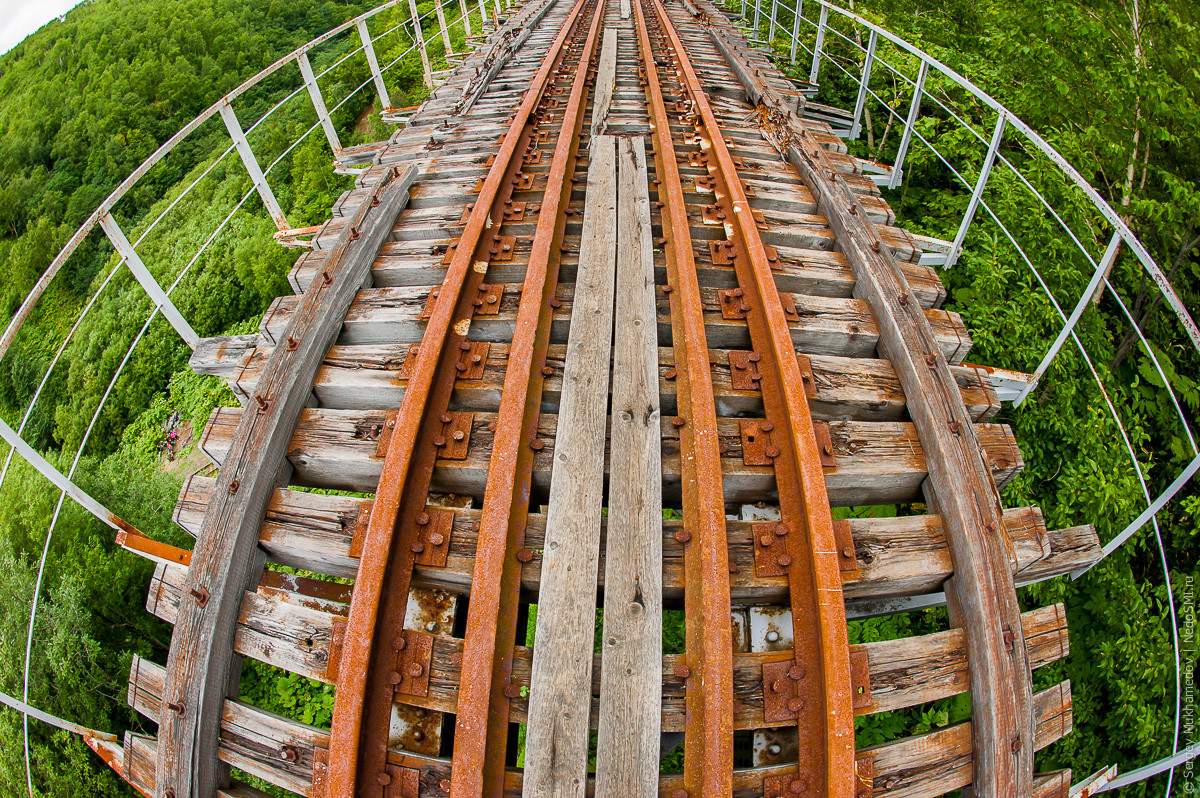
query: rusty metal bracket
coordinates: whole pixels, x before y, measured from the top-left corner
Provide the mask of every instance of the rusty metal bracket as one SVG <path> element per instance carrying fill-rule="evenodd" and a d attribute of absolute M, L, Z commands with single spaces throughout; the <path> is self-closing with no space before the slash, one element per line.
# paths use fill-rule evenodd
<path fill-rule="evenodd" d="M 420 317 L 421 320 L 428 320 L 432 315 L 436 306 L 438 296 L 440 292 L 440 286 L 433 286 L 430 291 Z"/>
<path fill-rule="evenodd" d="M 694 177 L 694 185 L 697 192 L 714 193 L 715 181 L 710 176 L 706 175 Z"/>
<path fill-rule="evenodd" d="M 478 290 L 479 294 L 473 302 L 475 315 L 495 315 L 499 313 L 501 302 L 505 289 L 504 284 L 480 284 Z M 497 260 L 502 259 L 497 256 Z"/>
<path fill-rule="evenodd" d="M 355 521 L 350 543 L 349 552 L 349 557 L 360 558 L 362 552 L 364 543 L 368 528 L 371 509 L 371 502 L 366 502 L 360 507 Z"/>
<path fill-rule="evenodd" d="M 328 773 L 329 751 L 327 747 L 313 747 L 312 792 L 312 798 L 328 798 Z"/>
<path fill-rule="evenodd" d="M 790 292 L 779 291 L 779 295 L 781 304 L 786 318 L 789 323 L 799 320 L 799 315 L 796 309 L 793 296 Z"/>
<path fill-rule="evenodd" d="M 420 772 L 414 768 L 387 764 L 383 773 L 379 774 L 376 784 L 379 789 L 380 798 L 420 798 Z"/>
<path fill-rule="evenodd" d="M 787 574 L 787 564 L 791 564 L 789 559 L 779 560 L 790 556 L 786 554 L 785 542 L 781 539 L 787 534 L 787 525 L 781 521 L 753 524 L 753 534 L 755 569 L 755 577 L 783 576 Z"/>
<path fill-rule="evenodd" d="M 743 296 L 743 289 L 739 288 L 717 290 L 722 318 L 728 320 L 734 320 L 745 319 L 751 308 Z"/>
<path fill-rule="evenodd" d="M 768 420 L 748 419 L 741 419 L 740 424 L 740 429 L 744 464 L 748 466 L 761 466 L 772 465 L 774 458 L 780 454 L 779 448 L 771 443 L 771 433 L 774 428 L 774 424 Z"/>
<path fill-rule="evenodd" d="M 718 240 L 709 242 L 710 255 L 714 265 L 722 265 L 727 266 L 733 264 L 733 256 L 735 251 L 734 242 Z"/>
<path fill-rule="evenodd" d="M 330 683 L 336 683 L 336 678 L 340 667 L 347 623 L 344 618 L 334 618 L 332 622 L 332 629 L 328 649 L 325 676 Z"/>
<path fill-rule="evenodd" d="M 420 344 L 411 344 L 408 349 L 404 362 L 401 364 L 396 373 L 395 382 L 406 381 L 411 379 L 413 370 L 418 356 L 419 356 Z"/>
<path fill-rule="evenodd" d="M 428 695 L 433 642 L 433 634 L 413 630 L 403 629 L 392 641 L 392 647 L 395 654 L 394 666 L 389 679 L 396 694 L 424 697 Z"/>
<path fill-rule="evenodd" d="M 764 720 L 768 723 L 795 721 L 805 702 L 800 690 L 801 681 L 807 676 L 804 668 L 791 659 L 782 661 L 765 663 L 762 666 L 762 680 L 764 715 Z"/>
<path fill-rule="evenodd" d="M 854 709 L 860 709 L 868 707 L 872 704 L 869 659 L 867 648 L 858 645 L 850 646 L 850 666 L 852 705 Z"/>
<path fill-rule="evenodd" d="M 757 365 L 762 358 L 757 352 L 741 350 L 731 350 L 728 355 L 731 386 L 734 390 L 744 390 L 748 391 L 759 390 L 762 376 Z"/>
<path fill-rule="evenodd" d="M 458 380 L 475 380 L 482 379 L 487 363 L 490 346 L 489 342 L 475 341 L 460 343 L 460 353 L 456 367 Z"/>
<path fill-rule="evenodd" d="M 723 209 L 719 205 L 714 204 L 710 205 L 705 205 L 701 206 L 701 214 L 703 223 L 707 225 L 713 225 L 722 226 L 725 222 L 726 215 Z"/>
<path fill-rule="evenodd" d="M 509 222 L 521 221 L 524 219 L 527 203 L 514 201 L 510 204 L 506 203 L 503 213 L 504 221 Z"/>
<path fill-rule="evenodd" d="M 534 180 L 533 174 L 530 173 L 518 172 L 514 184 L 514 191 L 530 190 L 532 188 Z"/>
<path fill-rule="evenodd" d="M 822 467 L 832 468 L 836 468 L 836 451 L 833 445 L 831 435 L 827 422 L 814 421 L 813 423 L 815 436 L 820 456 Z"/>
<path fill-rule="evenodd" d="M 539 148 L 534 148 L 530 151 L 526 152 L 521 162 L 526 165 L 539 164 L 542 160 L 542 150 Z"/>
<path fill-rule="evenodd" d="M 441 415 L 440 419 L 442 426 L 441 433 L 434 436 L 433 443 L 439 450 L 438 459 L 462 460 L 467 458 L 474 413 L 468 412 L 446 412 Z"/>
<path fill-rule="evenodd" d="M 460 242 L 456 241 L 447 245 L 443 256 L 442 265 L 449 265 L 453 260 L 457 248 Z M 469 211 L 467 213 L 469 216 Z"/>
<path fill-rule="evenodd" d="M 838 558 L 840 569 L 843 573 L 850 572 L 858 573 L 859 569 L 853 537 L 849 521 L 845 519 L 833 519 L 833 528 L 836 544 L 838 548 Z"/>
<path fill-rule="evenodd" d="M 694 150 L 688 153 L 688 161 L 690 166 L 697 168 L 703 168 L 707 166 L 708 155 L 704 150 Z"/>
<path fill-rule="evenodd" d="M 427 505 L 415 520 L 418 529 L 416 540 L 413 544 L 416 564 L 425 566 L 444 567 L 446 564 L 455 515 L 451 509 Z"/>
<path fill-rule="evenodd" d="M 490 250 L 492 261 L 512 261 L 515 251 L 516 237 L 512 236 L 499 235 L 493 237 L 493 244 Z"/>
<path fill-rule="evenodd" d="M 811 399 L 817 396 L 817 387 L 810 359 L 805 355 L 798 353 L 796 355 L 799 368 L 801 373 L 801 377 L 807 397 Z"/>
<path fill-rule="evenodd" d="M 763 246 L 769 263 L 772 270 L 779 270 L 783 267 L 779 257 L 777 248 L 771 245 L 764 244 Z"/>
<path fill-rule="evenodd" d="M 856 798 L 870 798 L 875 793 L 873 784 L 875 773 L 873 754 L 868 754 L 856 759 L 856 783 L 857 789 Z"/>
<path fill-rule="evenodd" d="M 395 428 L 398 416 L 398 410 L 393 410 L 386 414 L 383 426 L 377 441 L 377 445 L 375 457 L 382 458 L 386 456 Z"/>

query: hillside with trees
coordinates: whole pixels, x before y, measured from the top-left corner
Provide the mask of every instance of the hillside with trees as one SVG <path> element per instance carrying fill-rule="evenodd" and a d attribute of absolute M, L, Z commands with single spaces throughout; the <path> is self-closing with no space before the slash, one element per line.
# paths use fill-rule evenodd
<path fill-rule="evenodd" d="M 6 325 L 57 252 L 100 202 L 153 151 L 201 111 L 275 59 L 375 3 L 205 0 L 89 0 L 0 57 L 0 325 Z M 1005 103 L 1060 150 L 1126 219 L 1194 310 L 1200 305 L 1200 9 L 1192 0 L 1006 0 L 868 0 L 855 11 L 915 42 Z M 200 430 L 213 406 L 237 403 L 223 383 L 190 373 L 187 348 L 161 317 L 149 322 L 152 305 L 98 231 L 87 237 L 48 290 L 0 366 L 0 416 L 94 496 L 155 539 L 191 546 L 170 518 L 181 482 L 160 453 L 164 424 L 176 412 L 184 426 Z M 0 690 L 21 696 L 27 638 L 31 640 L 29 703 L 104 731 L 148 730 L 124 699 L 133 655 L 164 661 L 172 630 L 143 608 L 152 565 L 115 547 L 112 530 L 88 516 L 16 457 L 0 488 Z M 1114 761 L 1126 770 L 1170 753 L 1175 732 L 1175 667 L 1164 560 L 1180 607 L 1197 572 L 1200 492 L 1193 483 L 1160 514 L 1162 555 L 1149 528 L 1080 581 L 1059 578 L 1024 590 L 1027 607 L 1067 602 L 1073 654 L 1036 674 L 1035 688 L 1072 679 L 1075 731 L 1042 755 L 1046 766 L 1071 767 L 1078 779 Z M 282 247 L 218 116 L 201 126 L 119 203 L 113 213 L 163 286 L 180 280 L 173 299 L 200 336 L 252 331 L 272 298 L 288 291 L 286 276 L 297 252 Z M 1005 494 L 1006 505 L 1040 504 L 1051 528 L 1094 522 L 1102 542 L 1115 536 L 1142 507 L 1141 490 L 1085 364 L 1068 350 L 1029 402 L 1001 414 L 1020 440 L 1026 469 Z M 1057 330 L 1054 314 L 1009 246 L 978 228 L 957 268 L 944 274 L 950 309 L 962 313 L 974 340 L 973 361 L 1027 371 Z M 320 223 L 350 180 L 330 171 L 330 153 L 304 92 L 288 103 L 299 77 L 289 65 L 234 103 L 244 127 L 281 104 L 250 136 L 289 222 L 294 227 Z M 1155 495 L 1192 459 L 1161 377 L 1112 299 L 1103 296 L 1079 329 L 1115 396 Z M 30 722 L 30 761 L 35 793 L 55 796 L 133 794 L 77 738 Z M 320 82 L 344 145 L 387 137 L 362 57 L 334 64 L 358 44 L 353 32 L 314 54 L 314 70 L 333 69 Z M 1126 253 L 1113 273 L 1135 300 L 1132 313 L 1162 346 L 1157 353 L 1190 421 L 1200 412 L 1200 361 Z M 953 238 L 967 195 L 944 180 L 933 156 L 914 149 L 904 187 L 888 197 L 904 226 L 932 237 Z M 330 723 L 332 689 L 247 664 L 241 690 L 251 702 L 320 726 Z M 963 697 L 859 720 L 859 743 L 867 744 L 947 725 L 969 715 L 969 699 Z M 0 797 L 27 793 L 21 717 L 0 709 Z M 944 628 L 945 615 L 934 612 L 854 622 L 851 643 Z M 887 163 L 895 155 L 898 135 L 877 103 L 853 152 Z M 420 60 L 409 55 L 387 73 L 393 106 L 422 100 Z M 919 122 L 922 134 L 960 155 L 975 146 L 947 116 L 931 108 Z M 1052 222 L 1015 189 L 1005 200 L 1027 218 L 1026 234 L 1056 252 Z M 1045 276 L 1072 303 L 1091 275 L 1065 254 Z M 820 101 L 852 108 L 855 87 L 831 73 Z M 80 312 L 90 306 L 26 421 L 22 416 Z M 405 3 L 371 20 L 377 34 L 407 20 Z M 380 44 L 381 63 L 401 57 L 409 41 L 402 32 Z M 910 87 L 879 87 L 895 110 L 905 113 Z M 1129 797 L 1164 793 L 1162 777 L 1120 793 Z M 680 614 L 670 613 L 664 641 L 682 643 Z M 42 596 L 35 626 L 27 628 L 34 591 Z M 1054 181 L 1029 162 L 1048 194 Z M 1105 235 L 1097 229 L 1088 249 L 1104 249 Z M 1180 666 L 1189 673 L 1196 655 L 1185 650 Z M 1081 206 L 1075 219 L 1085 229 L 1092 220 Z"/>

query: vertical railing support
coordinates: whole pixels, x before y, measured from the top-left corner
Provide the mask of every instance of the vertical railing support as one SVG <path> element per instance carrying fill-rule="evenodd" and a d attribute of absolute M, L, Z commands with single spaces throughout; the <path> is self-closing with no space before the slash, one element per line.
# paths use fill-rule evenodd
<path fill-rule="evenodd" d="M 771 0 L 771 6 L 769 26 L 769 32 L 768 41 L 773 43 L 775 37 L 777 22 L 777 12 L 779 0 Z"/>
<path fill-rule="evenodd" d="M 467 0 L 459 0 L 460 10 L 464 28 L 464 35 L 468 40 L 472 35 L 471 24 L 469 18 L 469 8 L 467 4 Z"/>
<path fill-rule="evenodd" d="M 502 15 L 503 11 L 501 4 L 501 0 L 495 0 L 495 22 L 497 27 L 499 27 L 499 17 Z"/>
<path fill-rule="evenodd" d="M 856 102 L 853 121 L 849 135 L 850 139 L 857 140 L 861 132 L 862 119 L 872 71 L 874 58 L 878 40 L 878 31 L 872 30 L 869 37 L 867 50 L 860 78 L 860 86 Z"/>
<path fill-rule="evenodd" d="M 445 56 L 448 61 L 453 52 L 452 44 L 444 13 L 442 0 L 435 0 L 435 10 L 438 23 L 445 50 Z"/>
<path fill-rule="evenodd" d="M 244 165 L 247 170 L 262 201 L 280 231 L 289 229 L 289 225 L 249 145 L 244 132 L 228 100 L 223 98 L 219 111 Z"/>
<path fill-rule="evenodd" d="M 758 40 L 759 42 L 761 9 L 761 0 L 755 0 L 753 23 L 754 30 L 752 39 L 757 42 Z"/>
<path fill-rule="evenodd" d="M 800 24 L 803 17 L 803 0 L 797 0 L 793 17 L 792 38 L 790 49 L 790 63 L 794 65 L 796 61 L 799 34 L 800 32 Z"/>
<path fill-rule="evenodd" d="M 481 16 L 481 33 L 486 33 L 488 29 L 489 18 L 485 6 L 485 0 L 478 0 L 478 6 Z"/>
<path fill-rule="evenodd" d="M 828 17 L 828 6 L 822 3 L 816 38 L 814 45 L 813 54 L 808 83 L 813 86 L 817 85 L 820 67 L 821 57 Z"/>
<path fill-rule="evenodd" d="M 109 211 L 99 217 L 99 222 L 107 237 L 139 283 L 149 296 L 157 308 L 189 347 L 194 350 L 200 339 L 147 268 Z"/>
<path fill-rule="evenodd" d="M 297 60 L 306 87 L 322 128 L 335 157 L 340 153 L 341 147 L 340 140 L 334 127 L 313 72 L 306 53 L 300 53 Z"/>
<path fill-rule="evenodd" d="M 975 186 L 944 267 L 948 269 L 954 266 L 961 253 L 966 235 L 980 202 L 996 158 L 1007 123 L 1006 113 L 1002 111 L 999 115 Z"/>
<path fill-rule="evenodd" d="M 365 19 L 357 22 L 357 27 L 363 46 L 364 52 L 370 68 L 375 86 L 381 105 L 380 112 L 386 111 L 391 108 L 391 104 L 374 49 L 370 34 Z"/>
<path fill-rule="evenodd" d="M 409 0 L 409 4 L 414 31 L 415 41 L 419 48 L 423 70 L 423 77 L 426 88 L 432 91 L 434 87 L 430 62 L 415 0 Z"/>
<path fill-rule="evenodd" d="M 918 117 L 928 70 L 928 62 L 922 58 L 919 70 L 912 102 L 895 161 L 892 168 L 887 187 L 892 190 L 898 186 L 902 178 L 903 163 L 910 144 L 914 127 Z"/>
<path fill-rule="evenodd" d="M 1088 284 L 1071 315 L 1042 360 L 1031 379 L 1013 402 L 1014 406 L 1019 406 L 1036 386 L 1068 337 L 1072 332 L 1083 312 L 1089 305 L 1098 288 L 1109 272 L 1123 239 L 1118 231 L 1112 237 Z"/>

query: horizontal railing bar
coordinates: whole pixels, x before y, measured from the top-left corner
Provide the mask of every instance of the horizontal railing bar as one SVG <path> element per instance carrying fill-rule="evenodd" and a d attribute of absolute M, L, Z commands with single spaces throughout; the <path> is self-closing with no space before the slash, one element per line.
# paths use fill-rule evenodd
<path fill-rule="evenodd" d="M 113 734 L 95 730 L 53 715 L 30 705 L 0 690 L 0 703 L 27 717 L 40 721 L 48 725 L 86 737 L 109 742 L 117 742 L 119 738 Z"/>

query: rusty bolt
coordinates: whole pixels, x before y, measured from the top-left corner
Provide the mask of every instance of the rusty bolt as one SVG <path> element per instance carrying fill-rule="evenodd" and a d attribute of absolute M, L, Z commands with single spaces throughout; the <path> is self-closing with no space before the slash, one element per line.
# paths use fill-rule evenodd
<path fill-rule="evenodd" d="M 430 544 L 434 546 L 441 546 L 446 541 L 443 535 L 439 533 L 431 533 L 429 540 Z"/>
<path fill-rule="evenodd" d="M 407 641 L 405 637 L 401 636 L 398 636 L 392 639 L 392 648 L 396 651 L 400 651 L 405 649 L 407 645 Z"/>
<path fill-rule="evenodd" d="M 253 395 L 258 406 L 258 411 L 263 412 L 268 409 L 270 403 L 269 399 L 257 393 Z"/>
<path fill-rule="evenodd" d="M 805 793 L 808 788 L 808 783 L 804 778 L 798 777 L 789 783 L 789 789 L 792 793 L 797 795 Z"/>
<path fill-rule="evenodd" d="M 663 294 L 669 294 L 673 292 L 673 287 L 669 284 L 667 284 L 662 287 Z"/>
<path fill-rule="evenodd" d="M 460 442 L 464 440 L 466 436 L 465 432 L 461 430 L 457 430 L 453 432 L 452 437 L 455 441 Z"/>
<path fill-rule="evenodd" d="M 531 550 L 527 548 L 521 548 L 516 553 L 516 557 L 520 562 L 525 563 L 530 562 L 533 558 L 533 554 Z"/>
<path fill-rule="evenodd" d="M 764 421 L 759 423 L 759 427 L 762 431 L 767 432 L 771 432 L 775 426 L 772 422 L 768 421 Z"/>
<path fill-rule="evenodd" d="M 779 448 L 773 445 L 767 445 L 764 450 L 765 455 L 769 458 L 774 458 L 778 457 L 781 453 Z"/>
<path fill-rule="evenodd" d="M 771 688 L 773 692 L 780 693 L 788 692 L 789 682 L 784 679 L 777 679 L 772 683 Z"/>
<path fill-rule="evenodd" d="M 857 205 L 851 205 L 849 208 L 849 213 L 852 215 L 857 215 Z"/>
<path fill-rule="evenodd" d="M 843 556 L 849 559 L 855 557 L 855 552 L 854 548 L 850 546 L 846 546 L 842 551 Z"/>
<path fill-rule="evenodd" d="M 452 421 L 452 417 L 446 413 L 440 414 L 440 420 L 443 424 L 447 424 Z"/>
<path fill-rule="evenodd" d="M 806 674 L 806 670 L 802 665 L 796 664 L 789 668 L 788 677 L 794 681 L 799 681 L 805 678 Z"/>
<path fill-rule="evenodd" d="M 900 293 L 897 298 L 898 303 L 902 306 L 907 306 L 909 300 L 907 293 Z"/>
<path fill-rule="evenodd" d="M 177 702 L 168 702 L 166 705 L 167 708 L 175 713 L 180 718 L 184 717 L 186 709 L 186 704 L 182 701 Z"/>
<path fill-rule="evenodd" d="M 542 366 L 541 373 L 546 376 L 550 376 L 554 374 L 554 369 L 549 366 Z"/>
<path fill-rule="evenodd" d="M 446 446 L 446 439 L 442 436 L 439 435 L 434 437 L 432 442 L 434 446 L 440 448 Z"/>
<path fill-rule="evenodd" d="M 299 341 L 298 339 L 291 335 L 288 335 L 286 339 L 286 347 L 287 351 L 294 351 L 298 347 Z"/>
<path fill-rule="evenodd" d="M 504 695 L 510 699 L 515 698 L 520 696 L 521 692 L 520 686 L 511 682 L 511 680 L 505 684 L 503 689 Z"/>
<path fill-rule="evenodd" d="M 936 357 L 934 354 L 930 354 L 925 357 L 926 364 L 931 368 L 934 368 L 936 365 Z"/>
<path fill-rule="evenodd" d="M 545 442 L 540 439 L 536 438 L 530 441 L 529 447 L 535 451 L 539 451 L 543 450 L 545 446 Z"/>
<path fill-rule="evenodd" d="M 748 361 L 756 363 L 761 360 L 761 355 L 756 352 L 751 352 L 747 357 Z"/>
<path fill-rule="evenodd" d="M 237 480 L 232 480 L 229 485 L 228 491 L 230 495 L 235 495 L 240 487 L 240 482 Z"/>
<path fill-rule="evenodd" d="M 680 529 L 675 533 L 675 537 L 678 542 L 683 543 L 687 543 L 691 538 L 691 534 L 688 530 L 684 529 Z"/>
<path fill-rule="evenodd" d="M 385 772 L 380 772 L 377 776 L 377 783 L 382 786 L 386 786 L 390 784 L 392 780 L 390 775 Z"/>
<path fill-rule="evenodd" d="M 421 663 L 415 662 L 411 662 L 406 667 L 406 673 L 412 677 L 420 677 L 424 672 L 424 667 Z"/>
<path fill-rule="evenodd" d="M 424 543 L 420 541 L 414 541 L 410 546 L 411 550 L 415 553 L 421 553 L 424 551 L 425 547 Z"/>
<path fill-rule="evenodd" d="M 672 425 L 677 428 L 681 428 L 687 424 L 684 418 L 678 416 L 672 419 Z"/>
<path fill-rule="evenodd" d="M 202 587 L 200 588 L 193 588 L 188 591 L 194 597 L 198 606 L 203 607 L 205 606 L 210 597 L 209 591 Z"/>
<path fill-rule="evenodd" d="M 961 431 L 961 424 L 957 421 L 950 421 L 948 425 L 950 431 L 955 435 L 959 435 Z"/>
<path fill-rule="evenodd" d="M 787 554 L 780 554 L 776 559 L 777 563 L 782 567 L 786 567 L 790 565 L 793 559 Z"/>
<path fill-rule="evenodd" d="M 763 534 L 760 539 L 760 545 L 763 547 L 770 547 L 773 542 L 773 537 L 768 534 Z"/>
<path fill-rule="evenodd" d="M 664 377 L 668 380 L 672 380 L 676 379 L 677 375 L 677 371 L 674 369 L 670 369 L 665 372 Z"/>
<path fill-rule="evenodd" d="M 1022 742 L 1020 737 L 1015 737 L 1012 742 L 1011 747 L 1012 752 L 1015 754 L 1019 752 L 1022 746 Z"/>
<path fill-rule="evenodd" d="M 690 674 L 690 668 L 685 664 L 680 664 L 675 667 L 674 671 L 674 675 L 679 678 L 684 679 L 689 678 Z"/>
<path fill-rule="evenodd" d="M 431 519 L 428 513 L 422 512 L 416 516 L 415 521 L 417 524 L 423 526 L 429 524 Z"/>
<path fill-rule="evenodd" d="M 293 746 L 289 745 L 283 745 L 280 751 L 280 757 L 289 762 L 297 762 L 299 758 L 298 750 Z"/>
<path fill-rule="evenodd" d="M 167 788 L 163 794 L 163 798 L 175 798 L 176 794 L 173 789 Z"/>
<path fill-rule="evenodd" d="M 779 537 L 784 537 L 789 533 L 790 529 L 789 525 L 783 521 L 775 523 L 774 534 Z"/>
<path fill-rule="evenodd" d="M 789 711 L 798 713 L 804 708 L 805 704 L 804 699 L 796 697 L 788 701 L 788 707 Z"/>

